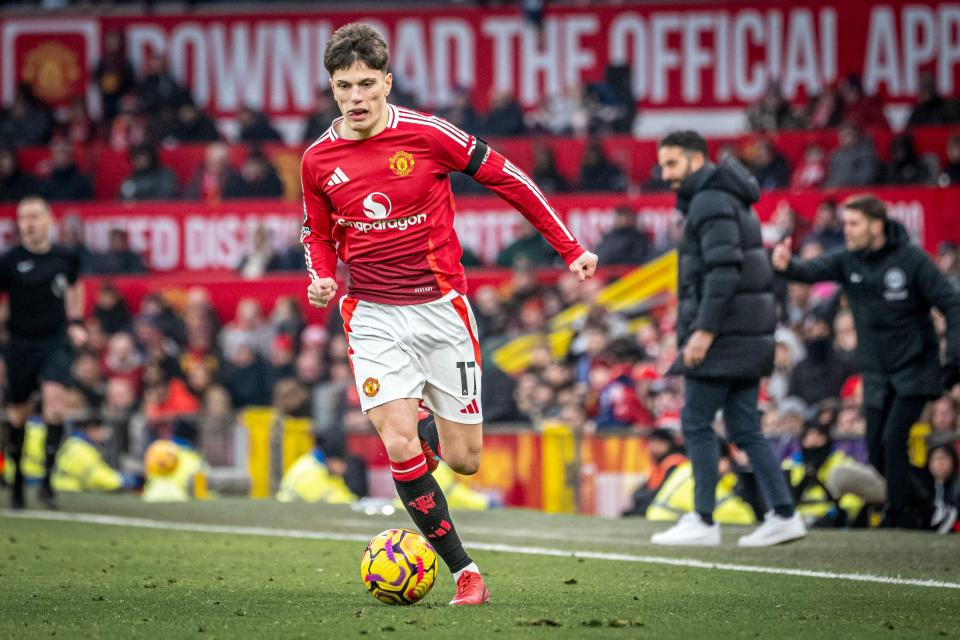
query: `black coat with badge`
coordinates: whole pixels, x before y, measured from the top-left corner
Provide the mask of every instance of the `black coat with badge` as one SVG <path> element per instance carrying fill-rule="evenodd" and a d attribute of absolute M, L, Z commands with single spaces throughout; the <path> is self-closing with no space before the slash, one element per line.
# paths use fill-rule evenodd
<path fill-rule="evenodd" d="M 864 402 L 869 407 L 882 408 L 888 384 L 900 396 L 937 396 L 942 392 L 939 344 L 930 312 L 933 306 L 946 316 L 947 323 L 947 364 L 960 367 L 960 297 L 924 251 L 910 241 L 907 231 L 899 222 L 889 220 L 886 224 L 886 243 L 878 251 L 857 251 L 839 250 L 813 260 L 801 261 L 793 258 L 784 274 L 789 279 L 809 283 L 834 280 L 840 284 L 849 302 L 858 335 L 857 355 L 864 381 Z"/>
<path fill-rule="evenodd" d="M 774 358 L 776 320 L 773 271 L 762 243 L 760 222 L 751 207 L 759 199 L 759 188 L 756 181 L 746 168 L 734 159 L 728 159 L 717 165 L 708 163 L 683 181 L 678 192 L 677 207 L 685 216 L 684 232 L 679 247 L 678 312 L 678 343 L 682 348 L 694 331 L 704 330 L 716 336 L 702 363 L 688 370 L 680 357 L 670 371 L 697 378 L 758 379 L 772 372 Z"/>

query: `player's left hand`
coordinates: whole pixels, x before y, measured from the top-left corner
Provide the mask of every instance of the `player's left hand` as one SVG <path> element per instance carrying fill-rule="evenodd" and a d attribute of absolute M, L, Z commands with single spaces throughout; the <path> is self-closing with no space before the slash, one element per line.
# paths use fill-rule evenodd
<path fill-rule="evenodd" d="M 683 349 L 683 359 L 684 365 L 688 368 L 692 368 L 697 366 L 703 362 L 715 338 L 714 334 L 703 330 L 697 330 L 692 335 Z"/>
<path fill-rule="evenodd" d="M 569 270 L 578 276 L 579 281 L 583 281 L 592 277 L 596 270 L 598 262 L 598 256 L 592 252 L 584 251 L 580 256 L 569 265 Z"/>
<path fill-rule="evenodd" d="M 86 329 L 81 323 L 71 323 L 67 329 L 68 336 L 72 344 L 76 348 L 80 348 L 85 345 L 89 337 Z"/>

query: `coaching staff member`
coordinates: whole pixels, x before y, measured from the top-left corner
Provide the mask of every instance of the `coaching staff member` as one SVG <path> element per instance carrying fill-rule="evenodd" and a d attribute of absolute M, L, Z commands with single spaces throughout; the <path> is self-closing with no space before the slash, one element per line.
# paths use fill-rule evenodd
<path fill-rule="evenodd" d="M 42 416 L 47 428 L 45 451 L 46 470 L 39 494 L 42 501 L 51 509 L 56 506 L 50 482 L 54 460 L 63 434 L 65 387 L 69 384 L 72 358 L 71 341 L 78 346 L 86 340 L 86 332 L 82 325 L 83 291 L 78 283 L 79 259 L 73 252 L 51 243 L 49 233 L 53 220 L 52 212 L 46 201 L 37 197 L 28 197 L 19 202 L 16 215 L 20 244 L 0 256 L 0 291 L 9 294 L 8 346 L 5 353 L 9 388 L 6 398 L 6 420 L 4 424 L 9 459 L 15 463 L 16 471 L 12 488 L 11 506 L 15 509 L 24 509 L 24 478 L 20 469 L 26 421 L 33 409 L 34 392 L 41 391 Z"/>
<path fill-rule="evenodd" d="M 960 297 L 923 250 L 910 242 L 906 229 L 900 223 L 889 219 L 883 202 L 870 194 L 851 198 L 843 203 L 843 227 L 846 247 L 814 260 L 802 261 L 792 258 L 789 239 L 777 244 L 772 255 L 773 267 L 789 279 L 807 283 L 830 281 L 839 283 L 849 302 L 858 335 L 857 355 L 863 376 L 869 462 L 888 480 L 884 522 L 886 526 L 929 529 L 932 525 L 932 482 L 920 471 L 912 472 L 908 460 L 908 434 L 927 402 L 960 381 Z M 941 367 L 939 345 L 930 312 L 935 306 L 947 320 L 946 367 Z"/>
<path fill-rule="evenodd" d="M 677 338 L 682 354 L 670 372 L 683 374 L 685 390 L 681 421 L 686 449 L 693 466 L 695 481 L 695 513 L 685 515 L 673 528 L 653 535 L 654 544 L 719 545 L 720 527 L 712 521 L 718 472 L 718 442 L 712 426 L 718 409 L 723 411 L 727 438 L 748 455 L 767 507 L 773 511 L 757 530 L 739 539 L 740 546 L 768 546 L 804 537 L 806 528 L 795 510 L 787 484 L 770 447 L 762 435 L 757 404 L 760 378 L 772 372 L 774 355 L 775 310 L 772 269 L 762 244 L 759 220 L 750 206 L 759 199 L 759 187 L 746 168 L 734 159 L 716 165 L 707 161 L 707 141 L 695 131 L 680 131 L 669 134 L 659 142 L 658 161 L 664 178 L 677 193 L 677 208 L 684 214 L 685 224 L 679 247 L 679 266 Z"/>

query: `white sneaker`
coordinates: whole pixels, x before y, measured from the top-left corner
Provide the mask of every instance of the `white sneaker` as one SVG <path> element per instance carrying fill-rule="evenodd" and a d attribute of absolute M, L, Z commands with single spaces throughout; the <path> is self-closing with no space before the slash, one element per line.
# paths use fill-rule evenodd
<path fill-rule="evenodd" d="M 796 512 L 788 519 L 769 512 L 760 526 L 752 532 L 739 538 L 738 545 L 742 547 L 758 547 L 771 546 L 803 538 L 808 532 L 800 515 Z"/>
<path fill-rule="evenodd" d="M 720 545 L 721 538 L 719 524 L 706 525 L 697 513 L 688 513 L 683 515 L 675 525 L 669 529 L 655 534 L 651 537 L 652 544 L 665 545 L 714 546 Z"/>

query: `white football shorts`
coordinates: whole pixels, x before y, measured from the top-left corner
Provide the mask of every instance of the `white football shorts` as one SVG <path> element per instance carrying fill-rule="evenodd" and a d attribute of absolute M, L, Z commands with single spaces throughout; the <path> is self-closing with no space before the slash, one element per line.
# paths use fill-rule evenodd
<path fill-rule="evenodd" d="M 481 393 L 481 357 L 475 318 L 467 298 L 454 290 L 442 298 L 431 302 L 412 305 L 393 305 L 368 302 L 347 296 L 341 299 L 340 306 L 349 347 L 348 351 L 363 412 L 390 401 L 405 398 L 421 399 L 426 407 L 442 418 L 462 423 L 477 424 L 482 422 Z"/>

